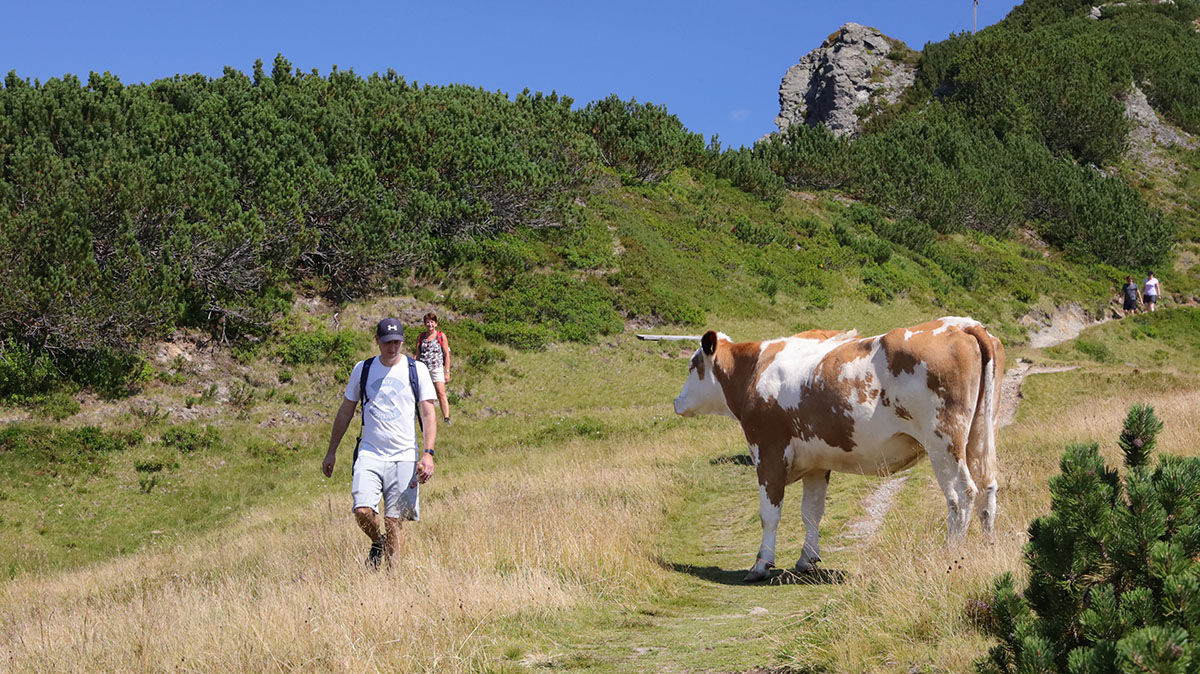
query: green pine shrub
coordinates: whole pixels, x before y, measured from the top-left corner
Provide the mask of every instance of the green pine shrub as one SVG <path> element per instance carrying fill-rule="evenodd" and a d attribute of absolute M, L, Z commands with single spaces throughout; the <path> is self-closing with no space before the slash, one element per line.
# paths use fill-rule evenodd
<path fill-rule="evenodd" d="M 595 141 L 603 162 L 636 182 L 657 183 L 682 166 L 695 164 L 704 155 L 705 147 L 702 135 L 689 132 L 676 117 L 668 112 L 664 106 L 649 103 L 639 104 L 634 100 L 624 101 L 614 94 L 605 99 L 589 103 L 582 112 L 581 123 Z"/>
<path fill-rule="evenodd" d="M 107 467 L 112 455 L 120 450 L 138 446 L 144 439 L 136 432 L 107 432 L 95 426 L 84 426 L 76 429 L 18 424 L 10 424 L 0 429 L 0 456 L 5 456 L 6 466 L 32 465 L 52 476 L 62 474 L 86 476 L 101 474 Z"/>
<path fill-rule="evenodd" d="M 173 426 L 165 430 L 160 438 L 160 443 L 165 447 L 175 449 L 184 454 L 206 451 L 212 448 L 220 439 L 219 432 L 211 425 L 205 425 L 203 429 L 190 426 Z"/>
<path fill-rule="evenodd" d="M 1028 585 L 1019 592 L 1010 573 L 998 578 L 991 596 L 971 611 L 974 624 L 983 626 L 1000 641 L 977 666 L 980 672 L 1190 672 L 1200 653 L 1200 562 L 1200 458 L 1163 456 L 1152 466 L 1150 458 L 1162 425 L 1149 406 L 1135 405 L 1129 410 L 1118 443 L 1124 455 L 1124 476 L 1104 462 L 1095 443 L 1069 446 L 1062 457 L 1061 474 L 1050 479 L 1051 513 L 1032 522 L 1025 557 L 1030 573 Z"/>
<path fill-rule="evenodd" d="M 285 336 L 279 349 L 280 359 L 286 365 L 329 363 L 340 365 L 354 364 L 356 354 L 365 346 L 360 333 L 347 329 L 333 331 L 322 327 L 314 331 L 293 333 Z"/>

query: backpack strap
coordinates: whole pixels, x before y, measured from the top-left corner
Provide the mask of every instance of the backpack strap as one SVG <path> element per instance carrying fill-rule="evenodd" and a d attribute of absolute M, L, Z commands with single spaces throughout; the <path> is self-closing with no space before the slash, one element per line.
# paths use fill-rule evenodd
<path fill-rule="evenodd" d="M 409 368 L 409 381 L 414 400 L 417 424 L 423 434 L 423 424 L 420 413 L 420 405 L 419 386 L 416 362 L 412 357 L 406 356 Z"/>
<path fill-rule="evenodd" d="M 364 361 L 359 380 L 359 391 L 360 395 L 359 400 L 362 407 L 362 425 L 365 426 L 365 406 L 368 401 L 366 394 L 366 387 L 368 379 L 368 374 L 375 357 L 372 357 Z M 362 426 L 360 426 L 360 433 L 356 441 L 352 464 L 356 461 L 359 451 L 362 435 Z"/>
<path fill-rule="evenodd" d="M 440 346 L 442 350 L 443 356 L 443 365 L 449 352 L 446 336 L 444 332 L 438 331 L 437 334 L 437 339 Z"/>

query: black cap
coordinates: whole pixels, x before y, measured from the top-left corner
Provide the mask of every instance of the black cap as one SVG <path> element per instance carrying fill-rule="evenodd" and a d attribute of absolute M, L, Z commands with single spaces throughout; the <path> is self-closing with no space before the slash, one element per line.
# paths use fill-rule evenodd
<path fill-rule="evenodd" d="M 404 341 L 404 329 L 402 324 L 397 320 L 393 318 L 385 318 L 378 323 L 376 332 L 376 336 L 379 342 L 400 341 Z"/>

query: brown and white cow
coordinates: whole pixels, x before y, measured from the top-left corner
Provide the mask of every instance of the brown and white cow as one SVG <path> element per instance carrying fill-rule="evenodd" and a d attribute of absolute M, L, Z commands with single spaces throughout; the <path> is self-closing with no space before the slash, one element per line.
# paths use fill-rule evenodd
<path fill-rule="evenodd" d="M 757 559 L 745 580 L 763 580 L 775 560 L 775 540 L 786 485 L 803 481 L 802 516 L 807 535 L 796 570 L 808 572 L 819 559 L 818 530 L 831 471 L 884 475 L 909 467 L 927 453 L 947 502 L 949 539 L 957 540 L 966 533 L 973 507 L 977 507 L 984 532 L 991 532 L 995 516 L 998 467 L 995 447 L 1004 356 L 1002 343 L 971 318 L 948 317 L 864 339 L 851 332 L 814 330 L 771 341 L 734 343 L 725 335 L 709 330 L 691 361 L 688 380 L 674 403 L 675 413 L 688 417 L 697 414 L 729 415 L 741 423 L 758 475 L 763 536 Z"/>

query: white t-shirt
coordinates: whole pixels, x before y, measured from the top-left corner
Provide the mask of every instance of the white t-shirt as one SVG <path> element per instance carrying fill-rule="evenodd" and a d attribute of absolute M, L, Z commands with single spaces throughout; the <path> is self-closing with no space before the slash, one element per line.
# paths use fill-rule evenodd
<path fill-rule="evenodd" d="M 415 427 L 416 406 L 412 393 L 409 378 L 408 356 L 402 356 L 393 367 L 384 366 L 376 357 L 369 370 L 366 391 L 367 400 L 363 418 L 362 440 L 358 451 L 384 461 L 416 461 L 418 457 Z M 436 392 L 427 367 L 419 361 L 415 361 L 421 401 L 436 401 Z M 360 361 L 354 367 L 344 394 L 346 399 L 357 402 L 359 398 L 359 381 L 364 361 Z"/>
<path fill-rule="evenodd" d="M 1159 280 L 1156 278 L 1147 278 L 1144 282 L 1144 289 L 1143 294 L 1157 296 L 1159 293 Z"/>

